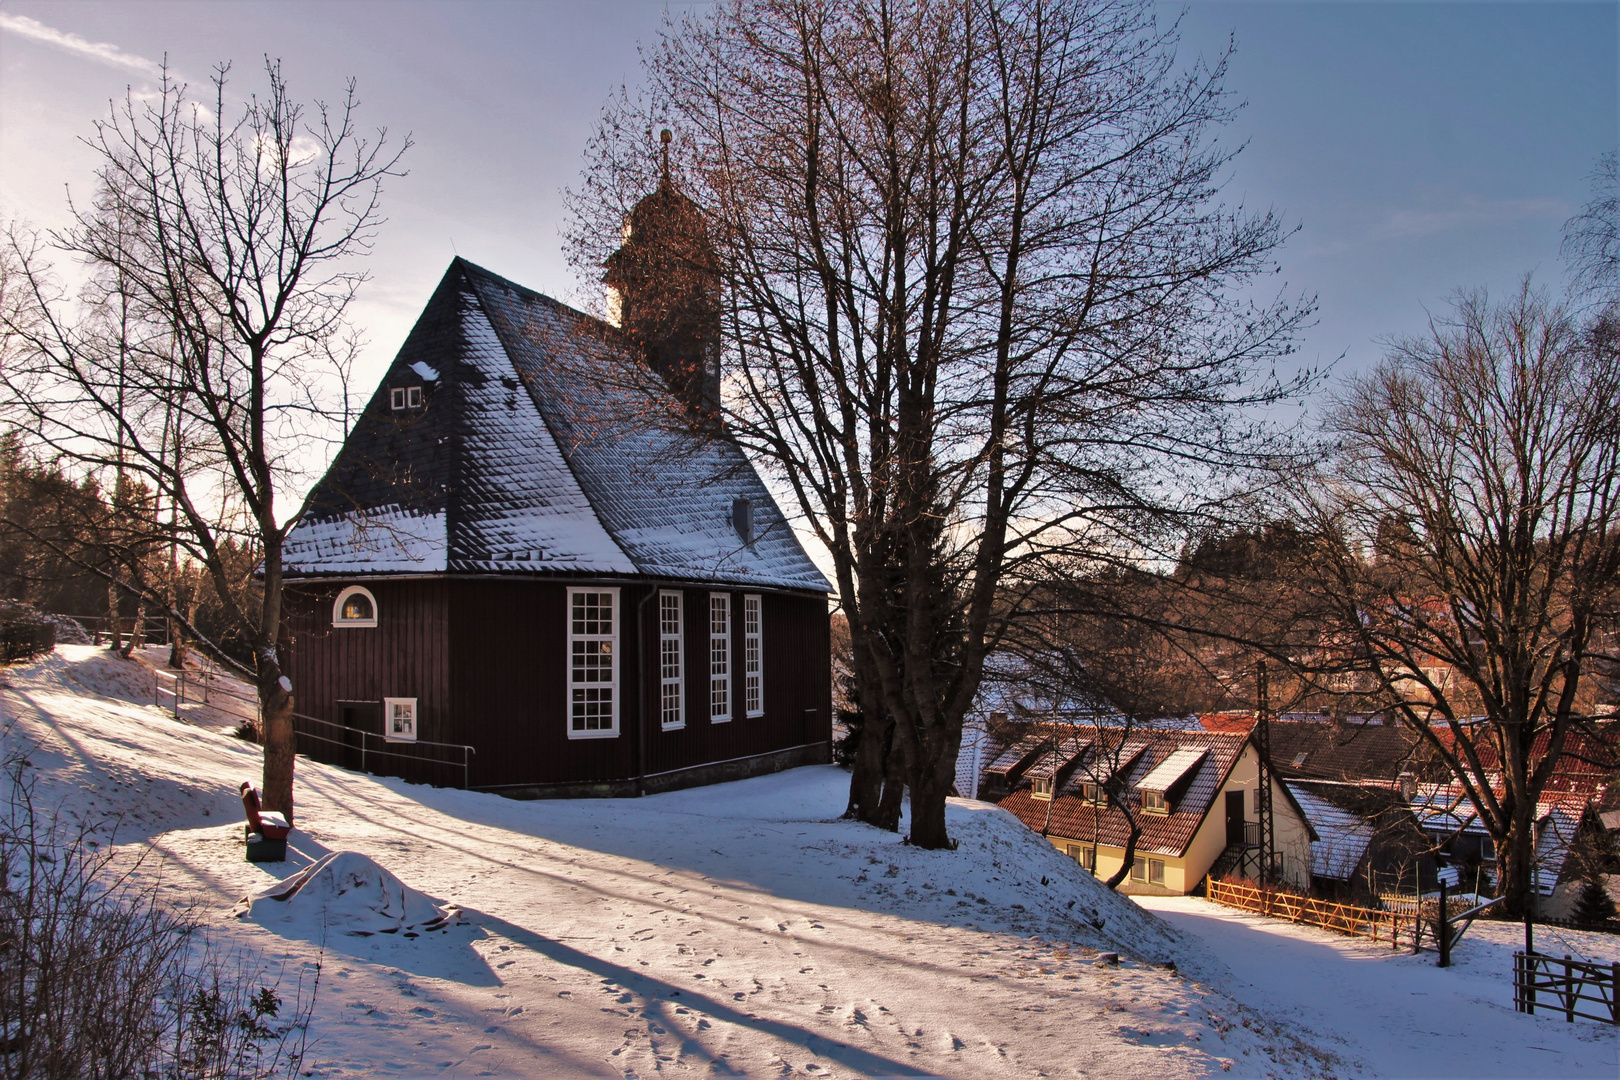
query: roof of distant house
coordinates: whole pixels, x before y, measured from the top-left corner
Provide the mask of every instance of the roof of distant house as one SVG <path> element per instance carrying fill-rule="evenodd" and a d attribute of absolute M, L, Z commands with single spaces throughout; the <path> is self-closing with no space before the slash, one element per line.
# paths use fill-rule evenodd
<path fill-rule="evenodd" d="M 1336 723 L 1329 720 L 1279 720 L 1270 724 L 1270 759 L 1279 774 L 1291 778 L 1349 780 L 1396 780 L 1402 772 L 1410 771 L 1427 776 L 1426 755 L 1421 751 L 1419 737 L 1404 727 L 1369 724 Z"/>
<path fill-rule="evenodd" d="M 1123 848 L 1130 828 L 1122 811 L 1095 805 L 1081 794 L 1082 783 L 1105 780 L 1117 770 L 1125 773 L 1125 789 L 1136 792 L 1155 770 L 1174 757 L 1173 769 L 1181 776 L 1188 750 L 1198 757 L 1184 779 L 1185 789 L 1166 814 L 1138 812 L 1140 827 L 1139 852 L 1182 857 L 1247 742 L 1246 736 L 1226 733 L 1188 732 L 1148 728 L 1130 731 L 1104 726 L 1075 731 L 1075 739 L 1088 743 L 1088 751 L 1052 800 L 1034 798 L 1027 784 L 1019 784 L 998 803 L 1035 829 L 1049 834 Z M 1032 731 L 1027 738 L 1050 733 Z"/>
<path fill-rule="evenodd" d="M 421 572 L 637 575 L 824 592 L 831 590 L 738 445 L 716 426 L 698 424 L 641 359 L 638 347 L 618 329 L 457 258 L 449 269 L 343 448 L 308 500 L 305 516 L 285 546 L 288 577 Z M 733 509 L 743 499 L 752 512 L 752 537 L 740 535 Z"/>

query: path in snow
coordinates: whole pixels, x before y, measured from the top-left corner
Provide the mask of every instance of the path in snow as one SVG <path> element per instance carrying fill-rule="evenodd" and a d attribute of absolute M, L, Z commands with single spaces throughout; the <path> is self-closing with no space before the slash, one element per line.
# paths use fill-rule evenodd
<path fill-rule="evenodd" d="M 1209 957 L 1187 968 L 1271 1019 L 1287 1020 L 1320 1036 L 1319 1043 L 1338 1048 L 1351 1076 L 1380 1078 L 1615 1077 L 1620 1074 L 1620 1041 L 1615 1028 L 1581 1019 L 1572 1024 L 1544 1009 L 1532 1017 L 1513 1010 L 1511 980 L 1512 950 L 1522 944 L 1522 929 L 1514 924 L 1476 922 L 1457 946 L 1452 968 L 1439 969 L 1431 952 L 1416 956 L 1368 941 L 1243 912 L 1194 897 L 1138 897 L 1138 903 L 1204 945 Z M 1601 934 L 1545 930 L 1537 948 L 1576 953 L 1605 962 L 1620 959 L 1620 938 Z"/>
<path fill-rule="evenodd" d="M 766 1076 L 1322 1076 L 1333 1064 L 1292 1033 L 1154 961 L 1178 954 L 1184 943 L 1158 921 L 1104 888 L 1009 815 L 984 804 L 953 801 L 948 818 L 959 852 L 918 852 L 889 834 L 841 821 L 848 776 L 827 766 L 636 800 L 519 801 L 389 781 L 300 760 L 295 857 L 278 868 L 243 861 L 236 784 L 259 773 L 258 749 L 205 726 L 178 722 L 150 706 L 140 672 L 85 646 L 6 672 L 0 690 L 7 740 L 32 760 L 41 799 L 72 820 L 121 818 L 118 843 L 162 854 L 143 868 L 177 895 L 196 897 L 222 937 L 287 965 L 289 980 L 323 960 L 312 1034 L 316 1076 L 643 1076 L 657 1072 Z M 347 937 L 232 920 L 233 902 L 329 852 L 360 851 L 430 897 L 461 905 L 468 923 L 412 941 Z M 1098 949 L 1127 952 L 1120 966 L 1094 965 Z"/>

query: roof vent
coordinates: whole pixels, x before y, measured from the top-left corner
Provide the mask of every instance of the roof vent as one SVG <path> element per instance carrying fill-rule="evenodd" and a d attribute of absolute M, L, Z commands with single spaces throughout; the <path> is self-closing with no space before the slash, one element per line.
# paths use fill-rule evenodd
<path fill-rule="evenodd" d="M 752 501 L 745 497 L 739 497 L 733 500 L 732 511 L 732 524 L 737 534 L 744 544 L 752 546 L 754 539 L 754 514 Z"/>

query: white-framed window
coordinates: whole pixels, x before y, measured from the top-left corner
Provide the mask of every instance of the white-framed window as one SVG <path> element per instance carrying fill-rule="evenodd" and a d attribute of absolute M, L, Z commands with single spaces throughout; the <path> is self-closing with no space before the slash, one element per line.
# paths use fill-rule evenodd
<path fill-rule="evenodd" d="M 1031 781 L 1031 794 L 1033 798 L 1041 800 L 1051 800 L 1053 791 L 1053 780 L 1048 777 L 1033 777 Z"/>
<path fill-rule="evenodd" d="M 1168 805 L 1165 793 L 1154 791 L 1142 791 L 1142 806 L 1145 811 L 1160 814 L 1168 814 Z"/>
<path fill-rule="evenodd" d="M 376 627 L 378 623 L 378 608 L 374 597 L 367 589 L 360 586 L 349 586 L 341 591 L 334 602 L 333 613 L 333 627 Z"/>
<path fill-rule="evenodd" d="M 660 689 L 661 721 L 663 730 L 676 730 L 685 727 L 684 708 L 684 659 L 682 594 L 677 591 L 659 591 L 660 667 L 661 685 Z"/>
<path fill-rule="evenodd" d="M 618 659 L 618 588 L 570 587 L 568 591 L 569 648 L 568 705 L 570 738 L 616 737 L 618 733 L 619 674 Z"/>
<path fill-rule="evenodd" d="M 1067 854 L 1078 862 L 1082 868 L 1088 871 L 1094 871 L 1094 850 L 1091 846 L 1071 844 L 1067 846 Z"/>
<path fill-rule="evenodd" d="M 1163 885 L 1165 881 L 1165 862 L 1160 859 L 1149 859 L 1147 878 L 1149 884 Z"/>
<path fill-rule="evenodd" d="M 745 714 L 750 717 L 763 716 L 762 602 L 759 594 L 743 594 L 744 634 L 744 700 Z"/>
<path fill-rule="evenodd" d="M 383 701 L 384 707 L 384 737 L 389 742 L 417 741 L 417 698 L 407 698 L 385 697 Z"/>
<path fill-rule="evenodd" d="M 715 723 L 730 721 L 732 715 L 731 696 L 731 626 L 730 595 L 726 593 L 711 593 L 709 599 L 709 658 L 710 720 Z"/>
<path fill-rule="evenodd" d="M 392 410 L 397 411 L 420 408 L 423 403 L 423 387 L 419 386 L 390 388 L 390 404 Z"/>
<path fill-rule="evenodd" d="M 1130 872 L 1130 876 L 1131 880 L 1141 882 L 1146 881 L 1146 864 L 1147 860 L 1138 855 L 1133 862 Z"/>

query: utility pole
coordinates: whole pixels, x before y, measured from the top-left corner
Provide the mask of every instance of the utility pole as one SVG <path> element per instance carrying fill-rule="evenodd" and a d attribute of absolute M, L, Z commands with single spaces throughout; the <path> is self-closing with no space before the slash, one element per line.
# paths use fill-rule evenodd
<path fill-rule="evenodd" d="M 1256 809 L 1260 826 L 1260 881 L 1265 898 L 1264 905 L 1269 915 L 1270 891 L 1274 881 L 1273 863 L 1275 849 L 1272 777 L 1269 743 L 1269 690 L 1266 663 L 1262 657 L 1257 666 L 1257 719 L 1251 737 L 1258 759 L 1258 783 L 1256 797 Z"/>

